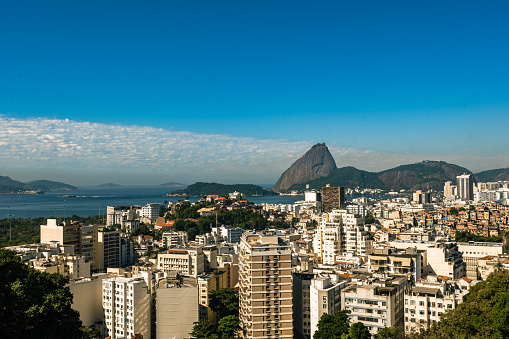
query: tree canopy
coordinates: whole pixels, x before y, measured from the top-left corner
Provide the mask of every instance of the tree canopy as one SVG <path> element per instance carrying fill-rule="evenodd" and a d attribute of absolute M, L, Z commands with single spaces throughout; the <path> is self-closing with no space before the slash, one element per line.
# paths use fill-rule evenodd
<path fill-rule="evenodd" d="M 228 288 L 218 289 L 220 290 L 211 291 L 209 295 L 210 298 L 209 303 L 209 307 L 217 313 L 219 319 L 231 315 L 238 315 L 239 301 L 238 296 L 234 293 L 233 289 Z"/>
<path fill-rule="evenodd" d="M 437 338 L 509 338 L 509 271 L 504 269 L 498 269 L 489 275 L 485 281 L 472 287 L 469 293 L 465 298 L 464 302 L 459 304 L 457 308 L 444 314 L 439 322 L 432 327 L 429 332 L 423 334 L 421 337 L 426 339 Z"/>
<path fill-rule="evenodd" d="M 343 335 L 348 335 L 350 326 L 350 321 L 348 317 L 349 311 L 343 310 L 336 313 L 335 315 L 323 314 L 320 319 L 317 326 L 318 330 L 314 333 L 313 338 L 316 339 L 341 339 Z"/>
<path fill-rule="evenodd" d="M 2 281 L 0 285 L 0 332 L 3 338 L 79 338 L 83 335 L 80 329 L 81 325 L 78 312 L 71 308 L 72 300 L 72 295 L 66 286 L 68 279 L 58 274 L 51 274 L 40 272 L 24 264 L 16 254 L 12 251 L 0 249 L 0 274 Z"/>

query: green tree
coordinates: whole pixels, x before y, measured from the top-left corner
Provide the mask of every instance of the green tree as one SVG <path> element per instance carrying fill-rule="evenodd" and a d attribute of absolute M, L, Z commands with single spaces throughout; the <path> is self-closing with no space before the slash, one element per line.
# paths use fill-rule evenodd
<path fill-rule="evenodd" d="M 349 330 L 347 334 L 342 335 L 342 339 L 371 339 L 371 335 L 368 328 L 362 323 L 361 322 L 357 322 L 352 325 Z"/>
<path fill-rule="evenodd" d="M 375 339 L 405 339 L 405 335 L 404 331 L 402 327 L 387 327 L 380 329 L 375 336 Z"/>
<path fill-rule="evenodd" d="M 238 338 L 238 332 L 240 328 L 239 325 L 240 321 L 239 320 L 238 315 L 229 315 L 220 319 L 218 323 L 217 334 L 222 339 L 234 339 Z"/>
<path fill-rule="evenodd" d="M 343 335 L 347 335 L 349 332 L 349 319 L 348 315 L 350 312 L 346 310 L 338 311 L 334 316 L 327 314 L 323 314 L 320 319 L 317 326 L 318 330 L 314 334 L 313 339 L 341 339 Z"/>
<path fill-rule="evenodd" d="M 459 304 L 457 308 L 452 311 L 445 313 L 438 324 L 433 325 L 429 332 L 424 335 L 423 338 L 509 338 L 509 271 L 502 269 L 496 269 L 493 273 L 489 275 L 485 281 L 474 286 L 470 290 L 463 303 Z"/>
<path fill-rule="evenodd" d="M 72 295 L 67 285 L 68 279 L 58 274 L 50 274 L 37 271 L 25 265 L 13 251 L 0 249 L 0 275 L 3 281 L 0 285 L 0 332 L 3 338 L 82 338 L 81 325 L 79 313 L 71 308 L 72 300 Z"/>
<path fill-rule="evenodd" d="M 202 319 L 197 322 L 194 323 L 194 325 L 193 329 L 191 333 L 192 338 L 201 339 L 219 339 L 214 326 L 212 323 L 205 319 Z"/>
<path fill-rule="evenodd" d="M 228 288 L 218 289 L 220 290 L 211 291 L 209 295 L 209 307 L 217 313 L 219 319 L 231 315 L 238 315 L 239 301 L 238 296 L 234 293 L 233 289 Z"/>

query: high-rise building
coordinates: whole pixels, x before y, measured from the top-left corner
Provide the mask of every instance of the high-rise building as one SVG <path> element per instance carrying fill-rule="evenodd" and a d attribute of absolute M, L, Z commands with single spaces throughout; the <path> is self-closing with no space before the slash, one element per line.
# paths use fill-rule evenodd
<path fill-rule="evenodd" d="M 159 339 L 179 339 L 190 338 L 194 323 L 199 321 L 199 298 L 198 287 L 196 278 L 188 277 L 184 277 L 172 271 L 166 278 L 159 281 L 156 293 L 156 337 Z"/>
<path fill-rule="evenodd" d="M 121 252 L 120 231 L 112 227 L 104 227 L 99 229 L 98 234 L 98 249 L 96 257 L 96 269 L 102 270 L 108 268 L 116 268 L 121 266 Z"/>
<path fill-rule="evenodd" d="M 338 281 L 337 274 L 333 282 L 330 276 L 319 276 L 312 279 L 310 289 L 310 324 L 311 338 L 313 338 L 314 334 L 318 329 L 318 323 L 323 314 L 334 315 L 341 310 L 341 290 L 346 287 L 349 281 L 347 280 Z"/>
<path fill-rule="evenodd" d="M 291 247 L 276 235 L 270 232 L 263 232 L 259 234 L 255 232 L 245 232 L 242 237 L 239 249 L 239 318 L 243 338 L 293 338 L 292 280 L 291 263 Z"/>
<path fill-rule="evenodd" d="M 322 188 L 322 205 L 324 211 L 330 211 L 333 209 L 337 209 L 345 207 L 345 187 L 332 187 L 328 185 Z"/>
<path fill-rule="evenodd" d="M 56 219 L 47 219 L 47 225 L 40 225 L 40 242 L 43 243 L 48 244 L 52 242 L 57 242 L 61 245 L 70 245 L 74 246 L 74 254 L 81 255 L 80 240 L 80 227 L 78 223 L 66 222 L 58 218 Z"/>
<path fill-rule="evenodd" d="M 311 339 L 310 307 L 310 292 L 311 282 L 314 277 L 314 274 L 293 273 L 293 307 L 294 311 L 293 315 L 294 319 L 294 324 L 295 338 L 300 338 Z"/>
<path fill-rule="evenodd" d="M 470 174 L 465 174 L 463 175 L 455 177 L 457 178 L 457 185 L 458 195 L 461 200 L 473 200 L 474 198 L 473 180 L 473 176 Z"/>
<path fill-rule="evenodd" d="M 151 335 L 151 297 L 146 283 L 142 276 L 129 278 L 121 277 L 110 278 L 103 280 L 103 300 L 104 322 L 107 335 L 113 339 L 118 338 L 132 338 L 136 334 L 140 334 L 145 338 L 150 339 Z"/>

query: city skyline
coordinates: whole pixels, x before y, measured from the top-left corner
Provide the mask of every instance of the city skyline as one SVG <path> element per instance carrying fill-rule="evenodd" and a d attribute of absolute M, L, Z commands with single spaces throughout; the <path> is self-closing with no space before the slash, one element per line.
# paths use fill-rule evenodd
<path fill-rule="evenodd" d="M 106 182 L 146 184 L 158 184 L 169 181 L 214 181 L 226 183 L 275 183 L 280 174 L 317 142 L 326 142 L 339 167 L 352 166 L 372 172 L 426 160 L 441 160 L 477 171 L 509 167 L 508 136 L 496 128 L 509 123 L 509 85 L 508 46 L 506 42 L 508 4 L 499 0 L 488 4 L 428 2 L 422 4 L 394 3 L 390 5 L 369 1 L 356 4 L 327 1 L 312 4 L 305 2 L 210 3 L 206 2 L 137 4 L 133 2 L 83 3 L 56 2 L 44 5 L 33 1 L 0 4 L 0 41 L 5 50 L 0 93 L 0 162 L 0 174 L 24 181 L 42 179 L 62 181 L 77 185 L 92 185 Z"/>

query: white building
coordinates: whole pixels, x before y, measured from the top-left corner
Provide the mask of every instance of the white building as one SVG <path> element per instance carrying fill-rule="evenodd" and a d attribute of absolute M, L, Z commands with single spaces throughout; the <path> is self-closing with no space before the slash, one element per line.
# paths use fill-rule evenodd
<path fill-rule="evenodd" d="M 461 278 L 457 281 L 450 279 L 441 279 L 436 276 L 428 276 L 426 280 L 421 280 L 415 284 L 405 296 L 405 331 L 408 333 L 417 333 L 424 329 L 428 329 L 440 320 L 440 316 L 449 310 L 455 309 L 462 300 L 463 296 L 467 294 L 470 288 L 475 282 L 466 278 Z"/>
<path fill-rule="evenodd" d="M 404 326 L 404 295 L 408 288 L 408 282 L 407 277 L 402 277 L 378 278 L 366 276 L 362 276 L 354 280 L 346 287 L 341 292 L 341 301 L 342 309 L 351 311 L 350 316 L 351 323 L 362 322 L 369 329 L 371 334 L 375 334 L 382 328 L 396 326 Z"/>
<path fill-rule="evenodd" d="M 161 204 L 157 203 L 151 203 L 144 206 L 141 209 L 140 217 L 143 218 L 147 218 L 151 220 L 151 221 L 155 221 L 159 217 L 159 213 L 161 209 Z"/>
<path fill-rule="evenodd" d="M 175 271 L 185 276 L 189 276 L 196 277 L 205 271 L 205 256 L 201 245 L 196 247 L 180 248 L 173 248 L 163 253 L 158 254 L 158 268 L 167 274 L 171 271 Z"/>
<path fill-rule="evenodd" d="M 227 243 L 240 243 L 241 238 L 244 231 L 242 228 L 238 227 L 234 227 L 222 225 L 221 227 L 213 227 L 212 229 L 212 233 L 217 235 L 222 238 L 220 239 L 223 241 Z"/>
<path fill-rule="evenodd" d="M 330 213 L 323 214 L 322 220 L 313 237 L 313 248 L 315 253 L 320 259 L 321 263 L 328 265 L 334 265 L 339 256 L 349 255 L 352 256 L 366 256 L 371 250 L 373 241 L 368 239 L 368 233 L 364 228 L 364 218 L 347 212 L 346 210 L 334 210 Z"/>
<path fill-rule="evenodd" d="M 151 302 L 150 293 L 142 276 L 129 278 L 117 277 L 103 280 L 103 306 L 105 331 L 112 339 L 121 338 L 131 338 L 136 334 L 140 334 L 145 338 L 151 339 Z"/>
<path fill-rule="evenodd" d="M 239 201 L 241 200 L 245 200 L 246 198 L 245 194 L 236 191 L 232 193 L 229 193 L 229 198 L 232 199 Z"/>
<path fill-rule="evenodd" d="M 341 290 L 348 284 L 348 280 L 338 281 L 337 276 L 331 276 L 334 280 L 329 276 L 320 276 L 312 279 L 310 287 L 310 327 L 311 339 L 318 328 L 318 322 L 323 314 L 328 314 L 333 315 L 341 310 Z"/>
<path fill-rule="evenodd" d="M 180 246 L 186 246 L 188 242 L 188 236 L 187 232 L 183 231 L 178 231 L 174 232 L 164 232 L 162 236 L 162 245 L 168 248 L 170 248 Z"/>
<path fill-rule="evenodd" d="M 473 178 L 474 177 L 470 174 L 463 174 L 465 175 L 458 176 L 456 177 L 457 181 L 457 185 L 458 195 L 461 200 L 474 200 Z"/>

